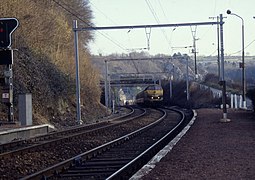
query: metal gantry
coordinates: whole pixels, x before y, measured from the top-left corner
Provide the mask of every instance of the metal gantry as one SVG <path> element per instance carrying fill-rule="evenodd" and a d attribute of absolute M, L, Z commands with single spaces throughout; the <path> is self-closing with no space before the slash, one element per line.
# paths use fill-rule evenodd
<path fill-rule="evenodd" d="M 224 25 L 222 14 L 220 14 L 220 21 L 205 22 L 187 23 L 164 24 L 146 25 L 137 25 L 117 26 L 95 27 L 92 26 L 79 28 L 78 27 L 76 22 L 76 26 L 72 27 L 75 34 L 79 31 L 86 31 L 105 30 L 124 29 L 138 29 L 145 28 L 143 29 L 150 28 L 154 28 L 173 27 L 193 26 L 213 25 L 221 24 L 220 25 L 220 31 L 221 57 L 221 64 L 224 64 L 224 60 L 223 35 L 223 23 Z M 80 76 L 76 75 L 77 95 L 77 116 L 79 121 L 80 115 L 79 116 L 80 111 L 80 104 L 79 85 L 79 77 Z M 224 85 L 223 88 L 223 93 L 222 97 L 223 101 L 223 119 L 227 119 L 226 107 L 226 103 L 224 99 L 224 97 L 226 93 L 224 90 Z M 78 61 L 78 40 L 75 40 L 75 50 L 76 62 L 79 62 Z M 221 75 L 221 79 L 224 83 L 225 82 L 224 77 L 224 65 L 222 65 L 221 70 L 222 74 Z M 108 72 L 106 72 L 106 76 L 105 87 L 106 89 L 108 78 L 107 80 Z M 79 73 L 78 64 L 79 63 L 76 63 L 76 72 Z M 106 66 L 107 66 L 107 62 L 105 61 L 106 62 Z M 77 35 L 74 37 L 78 37 Z"/>
<path fill-rule="evenodd" d="M 145 25 L 136 25 L 118 26 L 111 26 L 99 27 L 95 27 L 89 26 L 91 27 L 76 28 L 72 30 L 76 31 L 85 31 L 102 30 L 106 30 L 123 29 L 137 29 L 154 28 L 172 27 L 193 26 L 210 25 L 214 25 L 218 24 L 218 22 L 212 21 L 210 22 L 206 22 L 188 23 L 183 23 L 167 24 L 163 24 Z"/>
<path fill-rule="evenodd" d="M 109 62 L 122 61 L 140 61 L 157 60 L 169 60 L 173 58 L 169 57 L 159 57 L 157 58 L 121 58 L 111 59 L 105 60 L 105 104 L 107 108 L 109 108 L 111 100 L 111 90 L 110 92 L 111 88 L 111 85 L 110 80 L 111 82 L 110 76 L 108 64 Z"/>

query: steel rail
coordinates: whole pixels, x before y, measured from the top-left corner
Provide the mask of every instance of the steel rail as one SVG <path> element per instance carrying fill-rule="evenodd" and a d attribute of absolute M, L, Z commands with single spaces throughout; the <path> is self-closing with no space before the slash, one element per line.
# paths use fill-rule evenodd
<path fill-rule="evenodd" d="M 86 130 L 86 128 L 88 128 L 92 129 L 94 125 L 95 126 L 98 126 L 109 123 L 109 122 L 120 119 L 125 118 L 132 115 L 135 111 L 131 106 L 128 106 L 124 108 L 126 108 L 132 110 L 128 113 L 114 118 L 107 119 L 107 121 L 96 122 L 94 123 L 72 127 L 68 129 L 58 131 L 49 133 L 50 134 L 42 135 L 26 139 L 18 140 L 2 144 L 0 144 L 0 153 L 4 153 L 5 148 L 6 149 L 15 147 L 23 145 L 30 143 L 35 142 L 46 140 L 63 136 L 67 134 L 80 132 Z"/>
<path fill-rule="evenodd" d="M 7 152 L 0 154 L 0 159 L 5 159 L 10 158 L 14 155 L 25 153 L 26 151 L 30 151 L 37 148 L 50 145 L 54 145 L 54 144 L 63 142 L 67 140 L 67 139 L 76 138 L 80 136 L 83 136 L 84 134 L 93 133 L 102 129 L 109 127 L 117 126 L 118 124 L 127 122 L 145 115 L 146 113 L 145 109 L 144 112 L 134 117 L 129 118 L 117 123 L 110 123 L 119 119 L 117 118 L 115 119 L 110 121 L 109 125 L 104 126 L 96 128 L 97 129 L 92 129 L 85 131 L 87 132 L 83 132 L 76 134 L 74 134 L 63 137 L 59 137 L 59 138 L 44 142 L 37 142 L 40 144 L 35 144 L 31 146 L 24 147 L 19 149 Z M 129 116 L 124 116 L 127 117 Z"/>
<path fill-rule="evenodd" d="M 123 179 L 123 177 L 129 177 L 135 172 L 139 169 L 150 160 L 152 156 L 153 156 L 161 149 L 178 134 L 178 132 L 182 129 L 185 122 L 185 114 L 181 111 L 176 109 L 172 109 L 172 108 L 170 109 L 181 114 L 182 117 L 179 123 L 170 131 L 164 136 L 151 146 L 143 152 L 138 156 L 131 161 L 120 169 L 107 178 L 106 180 L 112 180 Z"/>
<path fill-rule="evenodd" d="M 73 164 L 81 162 L 82 160 L 86 160 L 90 159 L 98 154 L 99 154 L 109 149 L 127 141 L 140 134 L 144 132 L 148 129 L 156 125 L 162 121 L 166 116 L 166 112 L 162 110 L 159 110 L 164 114 L 156 121 L 152 123 L 133 132 L 116 139 L 100 146 L 88 151 L 69 159 L 57 164 L 43 170 L 42 170 L 30 175 L 23 178 L 21 180 L 33 179 L 37 179 L 46 178 L 59 173 L 64 170 L 69 168 Z"/>

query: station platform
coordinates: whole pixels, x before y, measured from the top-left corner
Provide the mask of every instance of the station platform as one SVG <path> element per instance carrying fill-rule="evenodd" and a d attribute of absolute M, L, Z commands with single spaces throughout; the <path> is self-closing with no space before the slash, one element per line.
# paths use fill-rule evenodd
<path fill-rule="evenodd" d="M 20 126 L 17 124 L 12 123 L 14 124 L 9 124 L 1 125 L 0 128 L 0 144 L 7 143 L 12 141 L 26 139 L 37 136 L 42 135 L 44 135 L 52 131 L 54 128 L 52 125 L 46 124 L 30 126 Z"/>
<path fill-rule="evenodd" d="M 255 113 L 251 111 L 241 110 L 233 110 L 229 109 L 227 113 L 227 117 L 231 122 L 221 122 L 223 115 L 222 109 L 199 109 L 195 111 L 197 115 L 185 129 L 172 141 L 162 150 L 145 166 L 130 179 L 160 180 L 178 179 L 220 179 L 225 180 L 232 179 L 244 179 L 246 180 L 255 179 Z"/>

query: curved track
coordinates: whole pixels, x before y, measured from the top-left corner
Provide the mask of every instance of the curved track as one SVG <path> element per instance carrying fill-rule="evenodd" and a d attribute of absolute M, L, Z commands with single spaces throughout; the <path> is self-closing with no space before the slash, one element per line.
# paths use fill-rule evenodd
<path fill-rule="evenodd" d="M 131 118 L 137 118 L 141 116 L 144 112 L 144 110 L 140 109 L 134 109 L 130 107 L 129 106 L 130 112 L 124 115 L 117 117 L 105 120 L 98 123 L 94 123 L 89 125 L 84 125 L 73 127 L 68 129 L 50 133 L 48 134 L 35 137 L 23 140 L 20 140 L 7 143 L 3 144 L 0 144 L 0 158 L 6 158 L 10 156 L 11 155 L 17 154 L 22 151 L 28 150 L 31 148 L 35 148 L 38 146 L 44 145 L 46 143 L 57 141 L 63 138 L 71 136 L 78 135 L 81 133 L 88 133 L 92 131 L 96 131 L 98 129 L 111 125 L 114 121 L 119 122 L 123 121 L 123 122 Z"/>
<path fill-rule="evenodd" d="M 190 118 L 191 117 L 185 116 L 185 112 L 175 109 L 165 109 L 163 115 L 159 117 L 152 123 L 112 141 L 91 150 L 69 159 L 24 178 L 25 179 L 29 179 L 40 178 L 49 176 L 49 179 L 128 179 L 134 173 L 150 160 L 150 158 L 158 152 L 162 148 L 173 138 L 178 134 Z"/>
<path fill-rule="evenodd" d="M 111 121 L 109 125 L 73 135 L 59 138 L 60 139 L 49 140 L 49 142 L 45 141 L 39 144 L 14 151 L 1 154 L 0 165 L 0 173 L 3 178 L 17 179 L 41 170 L 62 161 L 82 153 L 82 152 L 86 152 L 107 142 L 111 141 L 131 132 L 148 124 L 154 121 L 156 117 L 161 116 L 161 113 L 157 112 L 157 114 L 155 110 L 149 110 L 145 112 L 140 109 L 136 109 L 135 117 L 129 117 L 122 119 Z"/>

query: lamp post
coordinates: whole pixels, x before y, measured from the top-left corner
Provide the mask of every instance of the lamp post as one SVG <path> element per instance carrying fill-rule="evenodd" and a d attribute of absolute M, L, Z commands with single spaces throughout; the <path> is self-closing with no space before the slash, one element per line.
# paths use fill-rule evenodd
<path fill-rule="evenodd" d="M 242 71 L 242 90 L 243 104 L 243 108 L 246 108 L 246 104 L 245 89 L 245 72 L 244 57 L 244 21 L 242 17 L 234 13 L 233 13 L 229 10 L 227 10 L 227 14 L 233 15 L 241 19 L 242 21 L 242 61 L 241 65 Z"/>

